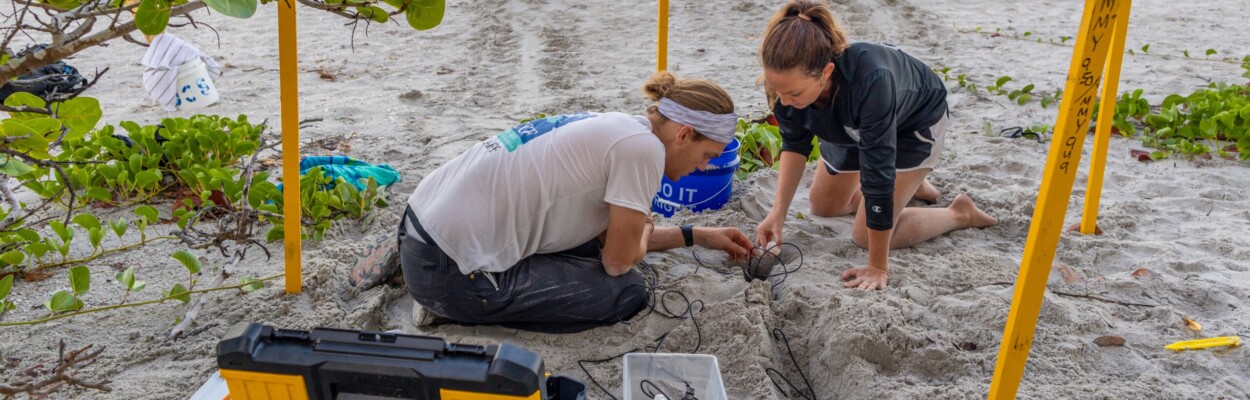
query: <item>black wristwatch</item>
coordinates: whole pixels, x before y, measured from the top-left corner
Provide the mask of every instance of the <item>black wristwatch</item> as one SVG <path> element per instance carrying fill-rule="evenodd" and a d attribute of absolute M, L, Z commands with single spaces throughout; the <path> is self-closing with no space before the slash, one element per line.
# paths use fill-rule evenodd
<path fill-rule="evenodd" d="M 693 232 L 693 227 L 691 224 L 681 225 L 681 230 L 684 240 L 685 247 L 690 247 L 694 245 Z"/>

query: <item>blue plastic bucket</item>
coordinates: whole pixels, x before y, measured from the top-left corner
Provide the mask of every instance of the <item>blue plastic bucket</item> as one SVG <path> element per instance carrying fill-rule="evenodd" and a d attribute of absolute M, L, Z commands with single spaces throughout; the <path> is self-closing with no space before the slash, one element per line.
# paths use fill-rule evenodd
<path fill-rule="evenodd" d="M 688 208 L 695 212 L 711 209 L 715 210 L 724 206 L 731 197 L 734 173 L 738 170 L 740 162 L 738 154 L 739 143 L 736 139 L 727 145 L 723 153 L 710 161 L 706 170 L 696 171 L 675 181 L 663 177 L 659 193 L 653 198 L 652 211 L 669 218 L 680 209 Z"/>

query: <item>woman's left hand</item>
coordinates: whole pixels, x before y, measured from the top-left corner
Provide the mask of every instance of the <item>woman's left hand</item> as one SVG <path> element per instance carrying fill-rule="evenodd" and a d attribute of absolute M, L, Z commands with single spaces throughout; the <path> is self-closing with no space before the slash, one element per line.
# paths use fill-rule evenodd
<path fill-rule="evenodd" d="M 847 281 L 844 285 L 845 288 L 851 288 L 856 287 L 863 290 L 870 290 L 883 289 L 887 286 L 888 278 L 888 271 L 884 269 L 869 265 L 848 270 L 842 274 L 842 280 Z"/>
<path fill-rule="evenodd" d="M 694 238 L 695 244 L 705 248 L 723 251 L 727 253 L 731 261 L 748 260 L 750 255 L 752 247 L 751 243 L 748 237 L 737 228 L 729 227 L 694 227 Z"/>

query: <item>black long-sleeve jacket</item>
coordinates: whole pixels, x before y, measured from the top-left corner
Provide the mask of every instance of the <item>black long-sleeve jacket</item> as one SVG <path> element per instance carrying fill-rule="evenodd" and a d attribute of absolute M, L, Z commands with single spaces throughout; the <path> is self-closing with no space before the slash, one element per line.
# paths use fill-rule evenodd
<path fill-rule="evenodd" d="M 826 107 L 797 109 L 775 102 L 773 108 L 783 140 L 782 151 L 796 152 L 805 156 L 811 153 L 813 135 L 833 145 L 858 148 L 859 154 L 862 192 L 864 196 L 868 227 L 875 230 L 888 230 L 893 228 L 893 200 L 898 132 L 910 132 L 927 128 L 939 122 L 947 110 L 946 89 L 940 78 L 924 63 L 892 46 L 859 42 L 851 45 L 834 61 L 835 95 Z"/>

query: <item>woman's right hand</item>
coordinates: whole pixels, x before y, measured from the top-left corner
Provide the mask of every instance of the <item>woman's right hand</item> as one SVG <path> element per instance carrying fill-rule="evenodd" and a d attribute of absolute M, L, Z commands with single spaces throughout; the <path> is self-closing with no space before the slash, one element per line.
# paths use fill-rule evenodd
<path fill-rule="evenodd" d="M 782 243 L 782 229 L 784 221 L 784 215 L 780 217 L 775 217 L 771 214 L 760 222 L 757 228 L 756 235 L 756 246 L 760 248 L 767 248 L 770 243 L 774 245 Z"/>
<path fill-rule="evenodd" d="M 775 245 L 782 243 L 782 227 L 785 221 L 787 212 L 799 184 L 806 164 L 807 156 L 793 151 L 783 151 L 780 155 L 780 165 L 778 169 L 778 179 L 776 197 L 767 217 L 758 225 L 756 233 L 756 246 L 762 249 L 768 249 L 770 243 Z"/>

